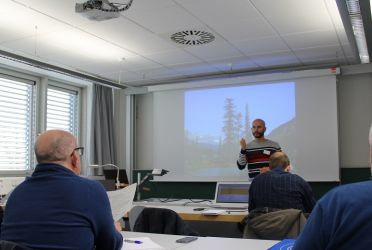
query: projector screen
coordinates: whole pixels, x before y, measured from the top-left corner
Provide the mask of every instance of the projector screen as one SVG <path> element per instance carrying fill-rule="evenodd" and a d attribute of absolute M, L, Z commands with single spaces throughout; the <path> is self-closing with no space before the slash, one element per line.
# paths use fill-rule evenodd
<path fill-rule="evenodd" d="M 151 157 L 146 161 L 151 163 L 150 168 L 162 168 L 170 171 L 167 175 L 155 179 L 161 181 L 243 181 L 248 179 L 247 170 L 238 170 L 236 163 L 240 149 L 239 141 L 242 137 L 249 141 L 253 139 L 250 128 L 253 120 L 260 117 L 266 121 L 266 137 L 279 143 L 291 160 L 292 172 L 298 174 L 308 181 L 339 181 L 336 79 L 334 75 L 327 76 L 298 78 L 292 80 L 276 81 L 243 84 L 238 86 L 225 86 L 191 89 L 159 91 L 154 92 L 152 101 L 153 117 L 152 131 L 153 152 L 140 157 Z"/>

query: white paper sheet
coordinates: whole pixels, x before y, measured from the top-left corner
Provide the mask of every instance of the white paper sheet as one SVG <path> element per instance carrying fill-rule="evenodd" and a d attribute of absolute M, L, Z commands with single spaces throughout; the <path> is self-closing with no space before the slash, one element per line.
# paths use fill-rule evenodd
<path fill-rule="evenodd" d="M 219 215 L 224 213 L 225 211 L 226 213 L 226 210 L 212 209 L 208 209 L 201 212 L 203 215 Z"/>
<path fill-rule="evenodd" d="M 153 241 L 148 237 L 138 237 L 134 238 L 124 238 L 124 240 L 122 250 L 148 250 L 163 249 L 163 247 L 162 247 Z M 127 240 L 132 241 L 140 241 L 141 243 L 142 244 L 124 242 Z"/>
<path fill-rule="evenodd" d="M 128 186 L 122 189 L 120 189 L 113 191 L 109 191 L 107 192 L 109 199 L 111 207 L 114 220 L 115 221 L 117 221 L 124 216 L 124 214 L 128 212 L 131 209 L 137 185 L 136 183 L 133 184 Z"/>

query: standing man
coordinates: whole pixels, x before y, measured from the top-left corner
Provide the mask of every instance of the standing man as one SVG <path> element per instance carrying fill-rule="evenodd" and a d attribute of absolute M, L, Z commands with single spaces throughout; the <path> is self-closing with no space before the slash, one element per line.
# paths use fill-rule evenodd
<path fill-rule="evenodd" d="M 109 200 L 104 188 L 97 182 L 79 176 L 81 169 L 80 157 L 83 153 L 83 148 L 77 146 L 75 137 L 68 132 L 60 130 L 50 130 L 41 134 L 37 139 L 35 145 L 35 152 L 38 163 L 31 177 L 16 187 L 7 201 L 1 231 L 0 239 L 18 243 L 34 249 L 82 249 L 91 250 L 95 249 L 116 250 L 121 249 L 123 240 L 119 230 L 119 225 L 113 221 Z"/>
<path fill-rule="evenodd" d="M 319 200 L 309 218 L 302 233 L 296 241 L 293 249 L 308 250 L 319 250 L 323 249 L 334 250 L 365 249 L 371 249 L 372 243 L 372 219 L 372 181 L 367 181 L 363 182 L 355 183 L 340 186 L 331 190 Z M 372 169 L 372 124 L 369 132 L 370 152 L 370 164 Z"/>
<path fill-rule="evenodd" d="M 253 135 L 255 139 L 247 144 L 244 138 L 241 139 L 240 142 L 241 149 L 237 163 L 238 169 L 243 170 L 247 165 L 249 178 L 253 178 L 260 173 L 265 172 L 269 170 L 269 161 L 270 155 L 277 151 L 281 151 L 281 147 L 278 143 L 265 138 L 264 134 L 266 130 L 265 121 L 261 119 L 255 119 L 252 124 L 251 130 Z"/>

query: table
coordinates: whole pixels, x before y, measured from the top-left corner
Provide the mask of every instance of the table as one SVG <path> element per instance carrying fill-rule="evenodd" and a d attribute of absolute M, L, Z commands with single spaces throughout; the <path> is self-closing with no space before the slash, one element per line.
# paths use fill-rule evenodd
<path fill-rule="evenodd" d="M 151 207 L 164 208 L 170 209 L 178 213 L 181 218 L 188 221 L 208 221 L 231 222 L 239 222 L 248 214 L 248 210 L 228 210 L 221 208 L 224 212 L 218 215 L 206 215 L 202 214 L 202 211 L 194 211 L 194 208 L 199 207 L 205 208 L 216 209 L 211 207 L 208 203 L 188 203 L 184 205 L 188 200 L 176 200 L 178 201 L 165 203 L 163 202 L 155 202 L 139 201 L 133 202 L 133 207 L 138 205 L 147 207 Z"/>
<path fill-rule="evenodd" d="M 211 249 L 216 250 L 225 250 L 229 249 L 238 250 L 266 250 L 278 242 L 279 241 L 267 240 L 241 239 L 231 238 L 207 237 L 200 237 L 195 241 L 185 244 L 174 242 L 178 239 L 184 237 L 179 235 L 153 234 L 148 233 L 128 232 L 122 232 L 123 238 L 149 237 L 153 241 L 161 246 L 165 250 L 171 250 L 175 249 L 180 250 L 194 250 L 198 249 L 203 250 Z M 130 246 L 127 242 L 123 249 L 131 250 Z"/>
<path fill-rule="evenodd" d="M 163 202 L 157 201 L 153 199 L 152 201 L 139 201 L 133 202 L 133 206 L 141 205 L 139 206 L 162 208 L 170 209 L 178 213 L 180 217 L 184 220 L 188 222 L 188 224 L 203 236 L 229 237 L 234 238 L 242 238 L 242 233 L 239 229 L 237 223 L 241 221 L 249 212 L 246 210 L 226 210 L 222 209 L 224 213 L 217 215 L 205 215 L 200 211 L 194 211 L 194 208 L 200 207 L 214 209 L 210 207 L 210 203 L 207 202 L 203 203 L 193 202 L 195 203 L 189 203 L 188 204 L 189 200 L 178 200 L 171 202 Z"/>

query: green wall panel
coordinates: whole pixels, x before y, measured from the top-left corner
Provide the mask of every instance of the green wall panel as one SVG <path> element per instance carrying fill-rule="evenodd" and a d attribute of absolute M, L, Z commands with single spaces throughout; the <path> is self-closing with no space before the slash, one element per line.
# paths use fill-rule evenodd
<path fill-rule="evenodd" d="M 149 191 L 141 191 L 141 199 L 152 198 L 175 199 L 206 199 L 210 200 L 214 199 L 215 188 L 216 182 L 153 182 L 149 181 L 144 185 Z M 344 184 L 368 180 L 370 179 L 370 168 L 341 168 L 341 183 Z M 324 194 L 333 188 L 339 186 L 340 182 L 309 182 L 312 188 L 316 199 L 320 199 Z M 141 172 L 142 179 L 146 173 L 152 172 L 149 170 L 141 170 L 137 171 L 133 171 L 133 180 L 136 182 L 138 172 Z"/>

